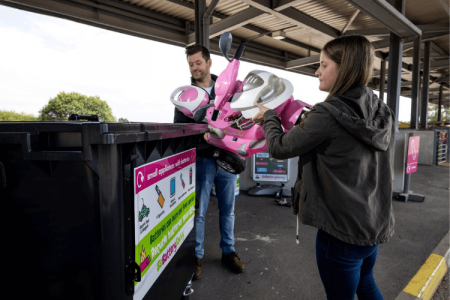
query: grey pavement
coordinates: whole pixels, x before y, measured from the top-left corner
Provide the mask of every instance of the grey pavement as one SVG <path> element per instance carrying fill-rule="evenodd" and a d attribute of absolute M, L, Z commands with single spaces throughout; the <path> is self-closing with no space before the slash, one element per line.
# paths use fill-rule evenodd
<path fill-rule="evenodd" d="M 258 197 L 250 196 L 242 190 L 241 195 L 237 197 L 235 210 L 236 220 L 235 227 L 236 251 L 247 267 L 244 273 L 236 274 L 228 270 L 221 262 L 220 237 L 218 219 L 217 199 L 212 196 L 206 217 L 205 256 L 202 261 L 203 277 L 193 283 L 194 294 L 190 296 L 190 300 L 271 299 L 326 299 L 315 261 L 315 238 L 318 229 L 300 224 L 299 236 L 300 244 L 295 244 L 296 228 L 296 219 L 290 208 L 279 206 L 271 196 Z M 449 167 L 419 165 L 418 172 L 411 175 L 411 191 L 427 196 L 424 203 L 393 201 L 396 222 L 394 235 L 388 243 L 380 245 L 377 262 L 374 272 L 375 279 L 383 295 L 386 300 L 394 299 L 401 292 L 449 230 Z"/>

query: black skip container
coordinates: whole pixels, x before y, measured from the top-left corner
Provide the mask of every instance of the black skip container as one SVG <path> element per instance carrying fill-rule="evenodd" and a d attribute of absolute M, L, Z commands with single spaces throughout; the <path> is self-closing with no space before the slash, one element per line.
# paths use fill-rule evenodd
<path fill-rule="evenodd" d="M 133 170 L 141 165 L 194 148 L 206 130 L 206 125 L 188 124 L 70 122 L 0 122 L 0 197 L 3 215 L 3 237 L 5 288 L 14 299 L 133 299 L 135 281 L 140 279 L 140 271 L 135 263 L 134 234 L 134 184 Z M 194 267 L 195 227 L 143 299 L 180 299 L 193 273 Z"/>

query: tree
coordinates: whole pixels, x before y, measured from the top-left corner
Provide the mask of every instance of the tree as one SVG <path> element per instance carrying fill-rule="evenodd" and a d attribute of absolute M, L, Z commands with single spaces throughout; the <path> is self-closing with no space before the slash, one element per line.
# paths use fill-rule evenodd
<path fill-rule="evenodd" d="M 39 120 L 34 115 L 23 113 L 25 112 L 19 113 L 12 111 L 6 111 L 0 110 L 0 121 L 35 121 Z"/>
<path fill-rule="evenodd" d="M 428 122 L 435 121 L 437 121 L 438 117 L 438 105 L 429 103 L 428 106 Z M 449 120 L 450 114 L 450 108 L 442 106 L 441 109 L 441 121 L 444 121 Z"/>
<path fill-rule="evenodd" d="M 67 121 L 71 114 L 88 115 L 98 115 L 100 121 L 115 122 L 116 120 L 112 113 L 111 109 L 108 104 L 97 96 L 86 96 L 75 92 L 69 93 L 61 92 L 54 98 L 49 100 L 48 104 L 39 111 L 40 119 L 46 121 Z"/>

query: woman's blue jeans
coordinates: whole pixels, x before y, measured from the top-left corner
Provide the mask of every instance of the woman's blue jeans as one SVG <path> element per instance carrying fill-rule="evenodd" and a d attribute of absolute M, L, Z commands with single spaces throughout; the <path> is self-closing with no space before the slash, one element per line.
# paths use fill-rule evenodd
<path fill-rule="evenodd" d="M 375 264 L 378 249 L 378 245 L 372 246 L 360 246 L 347 243 L 340 240 L 319 229 L 317 234 L 316 243 L 316 258 L 320 276 L 329 300 L 354 300 L 357 293 L 359 300 L 382 300 L 383 298 L 374 280 L 373 273 L 373 268 Z"/>
<path fill-rule="evenodd" d="M 235 196 L 235 191 L 237 176 L 228 172 L 217 166 L 215 160 L 210 158 L 197 157 L 196 170 L 196 199 L 198 202 L 198 208 L 196 211 L 196 237 L 195 256 L 201 259 L 204 255 L 204 245 L 205 217 L 210 199 L 210 195 L 213 182 L 215 185 L 216 196 L 218 200 L 219 216 L 219 227 L 221 235 L 220 247 L 225 255 L 235 251 L 234 245 L 235 241 L 234 232 L 234 226 L 235 216 L 234 212 Z"/>

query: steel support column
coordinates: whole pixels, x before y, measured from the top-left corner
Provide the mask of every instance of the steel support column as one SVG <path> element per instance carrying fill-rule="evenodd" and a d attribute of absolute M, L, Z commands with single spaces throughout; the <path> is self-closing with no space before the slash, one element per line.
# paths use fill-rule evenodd
<path fill-rule="evenodd" d="M 430 70 L 430 62 L 431 46 L 431 42 L 427 41 L 424 45 L 424 67 L 423 71 L 422 90 L 421 104 L 420 123 L 420 128 L 426 129 L 428 121 L 427 116 L 428 108 L 429 92 Z"/>
<path fill-rule="evenodd" d="M 418 115 L 419 129 L 420 127 L 420 117 L 422 104 L 421 97 L 421 93 L 418 97 Z M 422 87 L 423 85 L 423 80 L 422 76 L 419 76 L 419 87 Z"/>
<path fill-rule="evenodd" d="M 411 107 L 410 128 L 418 130 L 418 109 L 420 90 L 420 64 L 421 42 L 421 36 L 417 36 L 414 41 L 414 48 L 412 68 L 413 68 L 412 80 L 411 103 Z"/>
<path fill-rule="evenodd" d="M 401 87 L 402 58 L 403 42 L 401 38 L 395 34 L 391 32 L 390 35 L 389 58 L 388 80 L 387 93 L 387 105 L 393 110 L 395 117 L 395 126 L 397 132 L 398 130 L 398 124 L 399 102 Z M 401 1 L 404 7 L 404 0 L 397 0 L 396 4 Z M 398 10 L 398 6 L 396 5 L 396 6 Z"/>
<path fill-rule="evenodd" d="M 401 86 L 402 61 L 403 45 L 403 40 L 397 35 L 392 32 L 390 34 L 389 59 L 389 69 L 387 93 L 387 102 L 388 106 L 392 109 L 395 115 L 395 126 L 397 132 L 398 130 L 399 99 L 400 96 Z M 394 6 L 403 16 L 405 13 L 405 0 L 395 0 Z"/>
<path fill-rule="evenodd" d="M 380 72 L 380 97 L 379 97 L 383 102 L 384 100 L 385 89 L 386 75 L 386 61 L 384 60 L 381 61 Z"/>
<path fill-rule="evenodd" d="M 403 41 L 399 37 L 392 33 L 391 33 L 390 39 L 389 62 L 388 76 L 387 97 L 387 102 L 388 106 L 392 109 L 395 115 L 395 126 L 398 131 L 399 100 L 401 88 L 402 59 L 402 55 Z"/>
<path fill-rule="evenodd" d="M 442 106 L 443 92 L 443 84 L 441 84 L 439 90 L 439 94 L 438 111 L 438 117 L 437 121 L 441 122 L 440 121 L 442 120 L 441 116 L 442 118 L 441 110 Z"/>
<path fill-rule="evenodd" d="M 205 35 L 205 30 L 203 24 L 203 16 L 206 10 L 206 0 L 195 0 L 195 42 L 196 44 L 205 45 L 204 37 Z"/>

